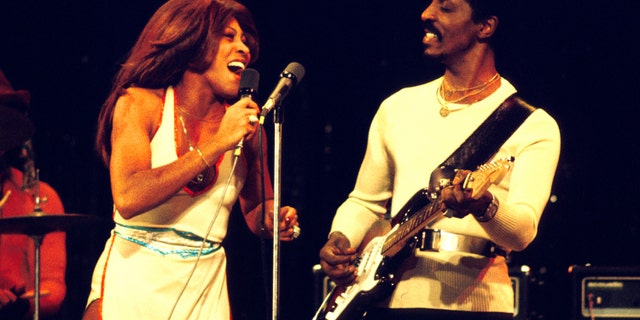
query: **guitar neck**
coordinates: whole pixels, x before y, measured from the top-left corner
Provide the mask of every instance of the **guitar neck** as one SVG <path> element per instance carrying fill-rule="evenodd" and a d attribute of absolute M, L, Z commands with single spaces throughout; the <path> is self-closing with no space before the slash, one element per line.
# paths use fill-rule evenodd
<path fill-rule="evenodd" d="M 406 220 L 400 223 L 396 223 L 397 229 L 391 232 L 387 235 L 382 247 L 381 254 L 388 257 L 392 257 L 404 248 L 408 240 L 429 224 L 441 217 L 444 212 L 446 212 L 446 208 L 439 196 L 433 201 L 429 202 L 426 189 L 422 189 L 421 191 L 417 192 L 401 210 L 394 220 L 397 218 Z M 514 157 L 495 160 L 490 163 L 481 165 L 476 171 L 469 173 L 465 179 L 463 188 L 472 190 L 472 198 L 477 199 L 488 189 L 489 185 L 498 183 L 510 168 Z"/>
<path fill-rule="evenodd" d="M 441 216 L 437 213 L 444 213 L 446 210 L 439 198 L 438 200 L 431 202 L 414 214 L 408 219 L 397 227 L 398 228 L 387 236 L 384 242 L 381 250 L 381 254 L 388 257 L 392 257 L 404 248 L 408 240 L 429 224 Z"/>

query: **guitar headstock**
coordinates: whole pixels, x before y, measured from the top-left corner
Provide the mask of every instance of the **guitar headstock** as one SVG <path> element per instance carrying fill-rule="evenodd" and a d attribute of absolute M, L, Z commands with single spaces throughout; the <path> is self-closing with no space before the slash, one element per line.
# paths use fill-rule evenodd
<path fill-rule="evenodd" d="M 497 159 L 488 163 L 479 166 L 477 170 L 469 174 L 465 180 L 464 185 L 464 189 L 472 189 L 472 197 L 475 199 L 479 199 L 483 193 L 487 190 L 490 185 L 499 183 L 510 169 L 515 157 L 510 157 L 508 158 Z"/>

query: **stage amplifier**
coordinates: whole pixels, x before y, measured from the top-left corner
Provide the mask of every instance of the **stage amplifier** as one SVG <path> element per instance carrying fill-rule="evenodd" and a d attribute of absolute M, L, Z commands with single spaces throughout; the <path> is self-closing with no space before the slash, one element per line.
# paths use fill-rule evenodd
<path fill-rule="evenodd" d="M 640 267 L 602 267 L 573 265 L 569 269 L 573 291 L 572 300 L 573 319 L 596 319 L 600 320 L 631 319 L 640 319 Z"/>

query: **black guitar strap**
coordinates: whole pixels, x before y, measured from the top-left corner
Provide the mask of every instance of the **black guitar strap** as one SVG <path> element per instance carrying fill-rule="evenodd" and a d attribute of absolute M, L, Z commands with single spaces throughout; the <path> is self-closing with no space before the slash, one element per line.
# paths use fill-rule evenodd
<path fill-rule="evenodd" d="M 431 174 L 429 188 L 432 192 L 439 189 L 441 179 L 452 179 L 455 174 L 455 169 L 470 169 L 472 170 L 485 163 L 498 151 L 500 146 L 505 142 L 535 109 L 535 107 L 531 106 L 514 94 L 506 99 L 449 157 L 437 168 Z"/>

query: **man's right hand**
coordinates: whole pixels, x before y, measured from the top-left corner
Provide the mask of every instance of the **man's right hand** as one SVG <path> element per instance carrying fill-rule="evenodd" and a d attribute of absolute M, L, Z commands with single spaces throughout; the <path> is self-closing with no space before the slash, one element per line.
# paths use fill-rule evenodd
<path fill-rule="evenodd" d="M 340 232 L 332 232 L 328 241 L 321 249 L 319 255 L 322 268 L 326 275 L 339 286 L 343 285 L 347 285 L 355 281 L 356 277 L 357 277 L 356 268 L 353 264 L 356 258 L 356 249 L 351 247 L 349 239 L 345 235 Z"/>

